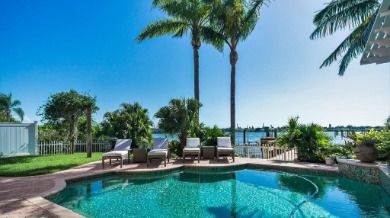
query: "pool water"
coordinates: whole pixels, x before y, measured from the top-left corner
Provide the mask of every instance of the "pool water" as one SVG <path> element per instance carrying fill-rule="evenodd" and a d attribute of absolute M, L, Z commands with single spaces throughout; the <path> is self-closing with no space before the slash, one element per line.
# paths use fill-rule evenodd
<path fill-rule="evenodd" d="M 59 193 L 48 198 L 52 202 L 63 206 L 87 217 L 224 217 L 361 217 L 390 217 L 390 198 L 385 191 L 376 185 L 350 180 L 344 177 L 307 174 L 296 174 L 281 172 L 245 169 L 231 172 L 210 172 L 178 171 L 158 176 L 151 177 L 128 175 L 121 175 L 107 176 L 68 184 L 66 188 Z"/>

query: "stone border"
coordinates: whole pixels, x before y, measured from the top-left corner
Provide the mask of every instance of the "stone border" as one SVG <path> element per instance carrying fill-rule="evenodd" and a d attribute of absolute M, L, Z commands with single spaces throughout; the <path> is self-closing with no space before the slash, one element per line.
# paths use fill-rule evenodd
<path fill-rule="evenodd" d="M 380 179 L 379 168 L 377 163 L 363 163 L 359 161 L 355 160 L 347 159 L 337 159 L 339 171 L 340 171 L 340 174 L 352 179 L 365 182 L 377 184 L 380 184 Z"/>

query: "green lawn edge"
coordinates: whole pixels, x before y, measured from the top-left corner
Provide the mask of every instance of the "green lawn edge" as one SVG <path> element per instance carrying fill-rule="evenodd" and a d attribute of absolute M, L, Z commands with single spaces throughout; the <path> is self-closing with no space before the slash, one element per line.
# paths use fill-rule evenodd
<path fill-rule="evenodd" d="M 6 177 L 29 176 L 48 174 L 58 172 L 88 163 L 100 160 L 102 156 L 102 152 L 93 152 L 91 158 L 87 158 L 87 153 L 61 154 L 41 156 L 26 156 L 8 157 L 4 157 L 0 158 L 0 176 Z"/>

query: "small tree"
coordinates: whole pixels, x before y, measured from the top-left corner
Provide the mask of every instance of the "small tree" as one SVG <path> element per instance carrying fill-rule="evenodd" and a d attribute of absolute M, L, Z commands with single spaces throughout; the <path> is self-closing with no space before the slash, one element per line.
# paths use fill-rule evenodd
<path fill-rule="evenodd" d="M 76 90 L 71 90 L 68 92 L 61 92 L 51 95 L 48 99 L 46 103 L 39 108 L 37 114 L 42 116 L 44 118 L 41 120 L 54 124 L 61 124 L 65 123 L 69 129 L 69 152 L 73 153 L 75 148 L 75 143 L 77 140 L 77 123 L 80 117 L 85 116 L 87 112 L 87 109 L 90 105 L 91 109 L 91 114 L 95 112 L 99 109 L 96 105 L 96 98 L 92 97 L 87 94 L 79 94 Z"/>
<path fill-rule="evenodd" d="M 168 134 L 179 134 L 179 138 L 181 146 L 180 153 L 186 144 L 186 138 L 190 135 L 191 131 L 195 130 L 198 125 L 198 112 L 202 104 L 195 99 L 191 98 L 189 99 L 173 99 L 170 101 L 168 106 L 165 106 L 159 109 L 155 115 L 155 117 L 160 119 L 158 125 L 158 127 Z"/>

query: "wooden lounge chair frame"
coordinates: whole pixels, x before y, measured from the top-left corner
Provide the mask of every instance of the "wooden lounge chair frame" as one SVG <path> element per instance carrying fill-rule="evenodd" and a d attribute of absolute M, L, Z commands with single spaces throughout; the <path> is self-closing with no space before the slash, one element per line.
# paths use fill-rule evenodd
<path fill-rule="evenodd" d="M 220 142 L 220 140 L 227 140 L 227 138 L 229 138 L 229 143 L 230 141 L 230 137 L 221 137 L 217 137 L 217 162 L 219 162 L 219 157 L 226 156 L 231 156 L 234 163 L 235 161 L 235 155 L 234 148 L 230 145 L 230 147 L 224 146 L 219 146 L 218 142 Z M 225 149 L 227 148 L 232 148 L 230 149 Z"/>

